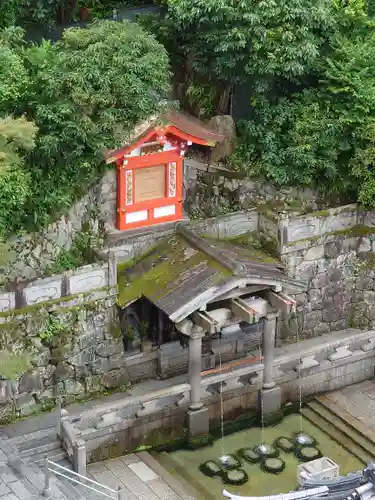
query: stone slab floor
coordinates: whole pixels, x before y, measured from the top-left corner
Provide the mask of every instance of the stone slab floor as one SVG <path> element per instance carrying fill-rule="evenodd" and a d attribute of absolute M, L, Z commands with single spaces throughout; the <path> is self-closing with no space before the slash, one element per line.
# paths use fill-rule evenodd
<path fill-rule="evenodd" d="M 338 415 L 374 442 L 375 442 L 375 380 L 367 380 L 326 394 L 325 398 L 331 402 L 333 408 Z"/>
<path fill-rule="evenodd" d="M 31 417 L 0 428 L 0 500 L 41 500 L 46 497 L 41 496 L 44 484 L 44 474 L 42 469 L 33 459 L 33 455 L 24 458 L 22 451 L 30 442 L 49 443 L 55 440 L 56 412 Z M 120 486 L 123 490 L 122 500 L 195 500 L 193 494 L 180 484 L 147 453 L 143 452 L 94 464 L 88 466 L 88 477 L 115 490 Z M 105 496 L 86 490 L 80 486 L 75 486 L 69 480 L 53 478 L 52 483 L 52 493 L 51 500 L 103 500 Z M 139 384 L 126 393 L 127 397 L 158 389 L 184 381 L 186 377 L 177 377 L 163 381 L 154 380 Z M 98 404 L 123 398 L 125 394 L 118 393 L 107 397 L 81 404 L 76 404 L 68 407 L 69 412 L 73 414 L 93 407 Z M 69 468 L 69 463 L 63 458 L 57 462 Z"/>
<path fill-rule="evenodd" d="M 185 492 L 181 485 L 156 463 L 155 471 L 149 464 L 155 460 L 146 452 L 138 454 L 132 454 L 88 466 L 87 477 L 116 490 L 120 487 L 122 491 L 121 500 L 196 500 L 193 496 Z M 0 446 L 10 452 L 9 457 L 3 450 L 0 465 L 0 500 L 47 500 L 41 494 L 44 482 L 44 475 L 41 469 L 31 463 L 25 463 L 13 453 L 10 447 L 4 446 L 4 440 Z M 65 478 L 53 478 L 51 483 L 52 489 L 51 500 L 103 500 L 104 496 L 89 490 L 80 485 L 75 484 Z M 114 493 L 112 498 L 117 499 Z"/>

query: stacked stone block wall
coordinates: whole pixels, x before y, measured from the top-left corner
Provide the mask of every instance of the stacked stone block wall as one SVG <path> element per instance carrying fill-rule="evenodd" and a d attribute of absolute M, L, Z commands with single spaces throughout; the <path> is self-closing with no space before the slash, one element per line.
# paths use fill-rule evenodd
<path fill-rule="evenodd" d="M 130 378 L 124 367 L 124 354 L 116 307 L 117 293 L 117 282 L 116 263 L 112 257 L 104 264 L 87 266 L 59 275 L 26 284 L 15 292 L 0 294 L 0 424 L 54 406 L 57 398 L 67 402 L 101 393 L 127 384 Z"/>
<path fill-rule="evenodd" d="M 304 306 L 303 323 L 304 336 L 313 336 L 353 326 L 373 328 L 375 321 L 375 272 L 375 228 L 371 214 L 360 211 L 356 205 L 347 206 L 298 217 L 288 217 L 281 215 L 278 220 L 279 228 L 278 232 L 279 236 L 278 245 L 280 258 L 285 266 L 289 276 L 303 282 L 306 287 L 305 291 L 295 296 L 299 303 Z"/>
<path fill-rule="evenodd" d="M 21 236 L 13 237 L 5 242 L 0 242 L 0 286 L 7 282 L 31 280 L 44 275 L 49 266 L 56 260 L 62 249 L 69 250 L 72 246 L 75 237 L 88 221 L 94 234 L 99 231 L 99 220 L 112 226 L 115 219 L 116 201 L 116 172 L 114 168 L 106 172 L 98 184 L 89 189 L 85 196 L 73 205 L 69 211 L 38 233 L 32 233 Z"/>

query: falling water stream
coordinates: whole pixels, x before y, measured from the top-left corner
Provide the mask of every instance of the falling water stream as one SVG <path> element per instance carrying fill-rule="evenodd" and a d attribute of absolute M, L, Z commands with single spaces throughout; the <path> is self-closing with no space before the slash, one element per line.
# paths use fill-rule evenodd
<path fill-rule="evenodd" d="M 264 411 L 263 390 L 263 386 L 261 383 L 260 394 L 260 407 L 261 427 L 261 445 L 264 444 Z M 262 357 L 262 344 L 261 346 L 262 341 L 262 337 L 260 334 L 259 322 L 257 328 L 258 349 L 259 353 L 259 359 L 263 358 Z"/>
<path fill-rule="evenodd" d="M 301 373 L 300 366 L 299 367 L 299 368 L 297 372 L 298 374 L 298 378 L 299 400 L 299 409 L 300 431 L 301 436 L 303 432 L 303 418 L 301 410 L 302 410 L 302 386 Z M 295 314 L 295 325 L 296 329 L 297 347 L 298 354 L 300 354 L 300 326 L 298 319 L 298 309 Z M 302 359 L 299 359 L 299 366 L 302 362 Z"/>
<path fill-rule="evenodd" d="M 221 439 L 220 443 L 221 455 L 221 459 L 223 462 L 226 458 L 226 457 L 224 449 L 224 418 L 223 397 L 223 381 L 221 381 L 220 384 L 220 400 L 221 422 Z M 221 354 L 219 351 L 219 372 L 221 375 L 222 369 L 222 361 Z M 220 345 L 220 340 L 219 343 Z"/>

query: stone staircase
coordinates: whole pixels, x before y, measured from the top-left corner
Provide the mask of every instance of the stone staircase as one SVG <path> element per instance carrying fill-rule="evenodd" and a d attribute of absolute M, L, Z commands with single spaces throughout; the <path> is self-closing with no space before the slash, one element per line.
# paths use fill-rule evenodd
<path fill-rule="evenodd" d="M 310 421 L 360 460 L 365 464 L 370 461 L 375 462 L 375 433 L 371 432 L 362 422 L 340 408 L 327 394 L 317 397 L 300 410 L 304 417 Z"/>
<path fill-rule="evenodd" d="M 67 469 L 72 470 L 72 466 L 68 460 L 66 451 L 61 448 L 60 442 L 56 437 L 56 433 L 55 429 L 48 429 L 41 437 L 26 439 L 17 444 L 13 444 L 17 453 L 9 460 L 6 466 L 6 472 L 12 476 L 12 480 L 17 479 L 19 493 L 16 498 L 23 500 L 47 500 L 42 495 L 45 477 L 43 468 L 45 456 L 55 463 L 59 464 Z M 51 500 L 103 500 L 104 496 L 94 492 L 61 476 L 52 475 L 51 487 L 52 491 Z M 74 478 L 69 472 L 61 471 L 66 475 Z M 93 478 L 88 473 L 87 477 Z"/>
<path fill-rule="evenodd" d="M 66 450 L 62 449 L 60 441 L 57 439 L 55 430 L 53 429 L 44 436 L 40 438 L 26 440 L 18 445 L 18 452 L 21 458 L 27 463 L 33 462 L 32 463 L 42 468 L 44 463 L 45 455 L 49 459 L 55 462 L 65 459 L 67 456 Z"/>

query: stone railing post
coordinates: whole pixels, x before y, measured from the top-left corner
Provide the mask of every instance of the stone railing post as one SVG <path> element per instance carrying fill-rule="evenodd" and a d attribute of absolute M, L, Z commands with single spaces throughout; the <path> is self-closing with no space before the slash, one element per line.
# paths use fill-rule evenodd
<path fill-rule="evenodd" d="M 64 424 L 68 422 L 69 420 L 69 415 L 67 410 L 65 409 L 61 409 L 60 412 L 60 416 L 58 416 L 58 429 L 57 427 L 58 436 L 62 442 L 64 439 Z"/>
<path fill-rule="evenodd" d="M 117 260 L 115 255 L 113 252 L 109 252 L 108 255 L 108 286 L 116 286 L 117 284 Z"/>
<path fill-rule="evenodd" d="M 86 448 L 84 440 L 78 438 L 73 444 L 73 463 L 75 472 L 83 476 L 86 476 Z"/>
<path fill-rule="evenodd" d="M 56 399 L 56 412 L 57 416 L 56 431 L 57 436 L 61 441 L 61 421 L 62 415 L 61 400 L 59 396 Z"/>
<path fill-rule="evenodd" d="M 277 318 L 279 314 L 278 311 L 268 313 L 265 319 L 263 339 L 263 361 L 264 365 L 263 382 L 263 389 L 269 389 L 275 387 L 275 383 L 273 379 L 274 360 L 275 346 L 276 328 Z"/>

